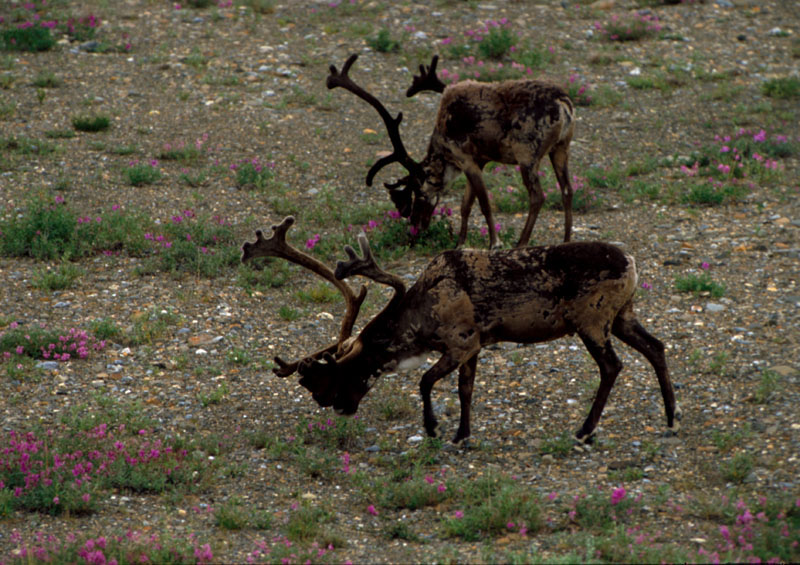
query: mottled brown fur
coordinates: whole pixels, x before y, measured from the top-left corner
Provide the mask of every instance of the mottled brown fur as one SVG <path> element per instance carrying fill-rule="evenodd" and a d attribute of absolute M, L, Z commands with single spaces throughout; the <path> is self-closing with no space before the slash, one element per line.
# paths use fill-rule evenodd
<path fill-rule="evenodd" d="M 339 72 L 333 65 L 327 81 L 328 88 L 343 87 L 365 100 L 378 111 L 385 123 L 394 151 L 374 164 L 367 175 L 368 186 L 380 169 L 392 162 L 400 162 L 410 173 L 395 183 L 387 183 L 392 200 L 402 215 L 410 218 L 413 225 L 427 228 L 442 193 L 461 171 L 467 177 L 467 188 L 461 201 L 461 222 L 457 244 L 460 248 L 466 241 L 469 214 L 476 198 L 487 222 L 491 248 L 496 248 L 498 244 L 488 192 L 482 176 L 483 167 L 490 161 L 519 166 L 523 182 L 529 194 L 529 213 L 518 242 L 519 247 L 527 244 L 545 197 L 538 176 L 541 160 L 548 155 L 560 187 L 565 215 L 564 242 L 571 239 L 573 190 L 568 171 L 568 150 L 575 128 L 574 106 L 568 95 L 562 88 L 546 82 L 530 80 L 515 80 L 493 83 L 478 82 L 469 80 L 446 86 L 435 76 L 436 56 L 428 68 L 420 67 L 420 75 L 408 91 L 409 96 L 424 89 L 443 93 L 426 156 L 421 162 L 414 161 L 404 148 L 398 131 L 403 114 L 393 118 L 379 101 L 349 78 L 348 73 L 357 56 L 352 54 Z"/>
<path fill-rule="evenodd" d="M 468 185 L 461 204 L 462 219 L 458 242 L 459 247 L 465 243 L 469 213 L 476 197 L 488 224 L 491 247 L 497 246 L 493 215 L 482 173 L 484 166 L 490 161 L 519 166 L 523 181 L 529 194 L 529 215 L 517 245 L 526 245 L 545 197 L 538 178 L 540 160 L 549 155 L 561 189 L 565 218 L 564 241 L 570 241 L 572 220 L 571 205 L 573 192 L 568 171 L 568 148 L 574 133 L 574 107 L 568 95 L 561 88 L 546 82 L 527 80 L 514 80 L 496 83 L 465 81 L 448 86 L 444 90 L 427 154 L 421 163 L 426 178 L 417 200 L 436 202 L 448 183 L 460 170 L 466 174 Z M 431 217 L 416 217 L 412 210 L 412 218 L 425 226 Z"/>
<path fill-rule="evenodd" d="M 645 331 L 636 319 L 632 308 L 637 276 L 633 259 L 614 246 L 600 242 L 582 242 L 494 251 L 468 249 L 447 251 L 434 258 L 408 291 L 399 278 L 379 270 L 372 257 L 364 233 L 358 239 L 365 257 L 359 258 L 348 248 L 350 260 L 337 266 L 336 278 L 360 274 L 396 287 L 396 294 L 384 310 L 370 321 L 346 349 L 340 346 L 336 354 L 313 355 L 298 365 L 301 381 L 321 406 L 332 406 L 339 413 L 352 415 L 379 375 L 435 351 L 442 356 L 420 379 L 425 428 L 429 435 L 435 435 L 436 422 L 430 401 L 434 384 L 458 368 L 461 418 L 454 442 L 470 436 L 470 405 L 478 354 L 483 346 L 502 341 L 533 344 L 577 333 L 600 368 L 601 382 L 590 412 L 576 437 L 588 441 L 596 426 L 615 379 L 622 366 L 611 345 L 611 333 L 646 356 L 654 368 L 660 385 L 669 429 L 677 429 L 674 396 L 661 342 Z"/>

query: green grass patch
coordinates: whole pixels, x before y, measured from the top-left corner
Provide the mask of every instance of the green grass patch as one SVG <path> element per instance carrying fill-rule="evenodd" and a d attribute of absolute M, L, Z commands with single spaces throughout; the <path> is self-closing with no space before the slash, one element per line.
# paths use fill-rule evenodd
<path fill-rule="evenodd" d="M 152 161 L 148 163 L 133 162 L 124 172 L 124 175 L 128 183 L 133 186 L 139 186 L 152 184 L 161 179 L 162 175 L 156 161 Z"/>
<path fill-rule="evenodd" d="M 72 118 L 72 124 L 75 129 L 79 131 L 90 132 L 97 132 L 107 130 L 110 126 L 110 117 L 105 115 L 81 115 Z"/>
<path fill-rule="evenodd" d="M 796 77 L 782 77 L 767 80 L 763 83 L 761 89 L 764 95 L 772 98 L 783 99 L 789 99 L 800 98 L 800 78 Z"/>
<path fill-rule="evenodd" d="M 31 85 L 41 88 L 56 88 L 62 85 L 62 81 L 51 71 L 40 71 L 34 78 Z"/>
<path fill-rule="evenodd" d="M 709 273 L 705 272 L 700 274 L 691 273 L 676 277 L 674 283 L 675 289 L 680 292 L 689 292 L 697 294 L 704 292 L 708 292 L 713 298 L 719 298 L 725 295 L 726 290 L 725 286 L 714 281 Z"/>
<path fill-rule="evenodd" d="M 401 47 L 401 41 L 392 38 L 389 29 L 383 28 L 378 31 L 376 36 L 367 39 L 367 44 L 376 51 L 382 53 L 390 53 L 399 51 Z"/>
<path fill-rule="evenodd" d="M 36 52 L 49 50 L 56 44 L 56 40 L 52 35 L 49 28 L 38 26 L 30 26 L 32 27 L 5 29 L 0 30 L 0 50 L 11 51 L 21 51 Z"/>
<path fill-rule="evenodd" d="M 32 287 L 48 291 L 63 290 L 72 287 L 74 282 L 85 272 L 81 268 L 74 264 L 66 262 L 54 269 L 48 268 L 39 269 L 35 271 L 32 281 Z"/>
<path fill-rule="evenodd" d="M 443 528 L 445 536 L 461 538 L 465 541 L 478 541 L 499 536 L 507 533 L 523 531 L 535 532 L 542 527 L 543 522 L 538 501 L 535 498 L 533 492 L 509 478 L 483 476 L 473 481 L 463 483 L 462 490 L 459 497 L 461 509 L 457 510 L 444 520 Z"/>

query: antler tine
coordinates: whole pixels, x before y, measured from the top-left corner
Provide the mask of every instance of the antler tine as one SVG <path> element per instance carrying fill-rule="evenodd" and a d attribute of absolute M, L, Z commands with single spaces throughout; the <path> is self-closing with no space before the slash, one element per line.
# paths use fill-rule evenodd
<path fill-rule="evenodd" d="M 400 137 L 399 126 L 402 120 L 402 112 L 398 114 L 396 118 L 392 117 L 384 105 L 374 96 L 353 81 L 348 75 L 351 66 L 358 58 L 358 54 L 352 54 L 343 65 L 341 72 L 337 71 L 335 65 L 330 65 L 330 73 L 325 83 L 328 89 L 341 87 L 351 92 L 374 107 L 384 122 L 394 150 L 392 154 L 377 161 L 370 169 L 367 175 L 366 184 L 371 187 L 375 174 L 381 169 L 392 162 L 398 162 L 412 174 L 421 174 L 421 168 L 419 163 L 413 160 L 406 150 Z"/>
<path fill-rule="evenodd" d="M 420 75 L 413 77 L 412 84 L 408 89 L 406 93 L 406 97 L 412 97 L 418 92 L 430 90 L 438 93 L 442 93 L 446 86 L 438 77 L 436 73 L 436 67 L 438 63 L 438 55 L 434 55 L 430 65 L 426 67 L 423 63 L 419 65 Z"/>
<path fill-rule="evenodd" d="M 331 269 L 313 257 L 296 249 L 286 242 L 286 233 L 295 221 L 292 216 L 288 216 L 279 224 L 271 226 L 273 234 L 270 238 L 265 239 L 261 230 L 256 230 L 256 242 L 245 242 L 242 247 L 243 252 L 242 263 L 257 257 L 279 257 L 308 269 L 333 284 L 343 294 L 346 304 L 346 311 L 342 323 L 337 343 L 309 356 L 315 358 L 324 353 L 339 349 L 350 336 L 361 305 L 366 295 L 367 289 L 362 286 L 357 297 L 349 285 L 336 277 Z M 299 362 L 287 363 L 277 358 L 275 360 L 279 367 L 274 370 L 278 376 L 287 376 L 292 374 L 297 368 Z"/>
<path fill-rule="evenodd" d="M 358 257 L 354 249 L 350 246 L 345 246 L 345 251 L 349 258 L 349 261 L 338 261 L 335 275 L 338 279 L 342 279 L 355 275 L 361 275 L 380 283 L 385 284 L 394 288 L 396 292 L 394 297 L 400 297 L 404 295 L 406 290 L 403 280 L 399 277 L 382 270 L 377 264 L 372 254 L 366 234 L 363 231 L 358 234 L 358 242 L 362 253 L 362 257 Z"/>

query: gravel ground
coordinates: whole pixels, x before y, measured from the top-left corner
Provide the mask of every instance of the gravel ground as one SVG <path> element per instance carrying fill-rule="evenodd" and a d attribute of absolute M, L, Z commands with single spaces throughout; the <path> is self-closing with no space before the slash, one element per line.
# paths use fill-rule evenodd
<path fill-rule="evenodd" d="M 337 542 L 332 561 L 475 561 L 521 549 L 546 560 L 578 550 L 567 534 L 581 533 L 558 506 L 549 509 L 558 525 L 524 537 L 516 534 L 474 543 L 441 535 L 441 522 L 456 509 L 454 501 L 421 509 L 366 511 L 377 485 L 410 460 L 467 480 L 502 472 L 541 496 L 553 492 L 562 500 L 624 484 L 648 503 L 639 525 L 663 543 L 694 551 L 714 535 L 719 524 L 701 513 L 674 510 L 734 492 L 744 497 L 800 494 L 798 478 L 800 375 L 798 157 L 782 158 L 780 175 L 738 201 L 710 207 L 691 206 L 667 196 L 687 179 L 677 166 L 655 168 L 641 176 L 661 197 L 625 197 L 624 189 L 598 190 L 602 203 L 576 216 L 574 239 L 613 241 L 636 257 L 642 287 L 636 308 L 641 322 L 665 344 L 683 420 L 679 437 L 663 438 L 663 409 L 656 381 L 646 360 L 618 344 L 624 368 L 601 420 L 598 442 L 591 450 L 551 453 L 549 442 L 581 424 L 598 382 L 596 367 L 576 337 L 528 347 L 500 343 L 481 353 L 473 405 L 473 438 L 466 447 L 445 443 L 426 461 L 416 375 L 383 377 L 358 410 L 365 430 L 346 447 L 311 444 L 319 461 L 339 469 L 344 451 L 373 488 L 363 488 L 339 472 L 310 472 L 292 455 L 252 446 L 252 433 L 281 443 L 306 422 L 324 422 L 332 414 L 319 408 L 294 379 L 278 380 L 269 371 L 271 357 L 297 358 L 330 342 L 338 332 L 341 304 L 311 305 L 295 292 L 317 286 L 312 276 L 292 268 L 288 285 L 270 289 L 244 288 L 234 267 L 213 278 L 142 271 L 149 258 L 102 254 L 78 261 L 82 274 L 68 290 L 46 291 L 32 285 L 45 262 L 1 256 L 0 333 L 13 323 L 87 329 L 93 320 L 108 318 L 129 334 L 141 317 L 169 313 L 166 329 L 145 344 L 114 343 L 99 353 L 20 376 L 0 375 L 3 431 L 53 426 L 72 409 L 100 415 L 108 402 L 132 407 L 154 421 L 160 437 L 206 439 L 219 445 L 205 453 L 227 470 L 195 492 L 177 495 L 146 495 L 120 490 L 105 498 L 96 512 L 85 517 L 16 512 L 0 518 L 0 562 L 14 554 L 11 531 L 94 534 L 132 529 L 181 537 L 193 532 L 223 562 L 243 561 L 257 542 L 285 533 L 284 523 L 297 502 L 328 511 L 321 538 Z M 329 236 L 335 225 L 305 216 L 326 189 L 348 205 L 386 204 L 384 192 L 363 186 L 366 163 L 388 147 L 372 110 L 345 92 L 325 90 L 327 67 L 360 53 L 352 74 L 391 108 L 403 110 L 405 145 L 420 156 L 436 110 L 436 96 L 403 97 L 415 66 L 443 48 L 441 40 L 505 16 L 522 38 L 554 51 L 540 75 L 563 84 L 571 74 L 598 96 L 615 92 L 614 102 L 578 107 L 576 137 L 571 148 L 571 172 L 584 177 L 592 167 L 624 167 L 648 158 L 660 160 L 688 154 L 742 128 L 778 132 L 798 140 L 797 99 L 767 99 L 759 87 L 765 79 L 797 74 L 798 3 L 737 0 L 639 8 L 657 16 L 671 38 L 619 43 L 602 40 L 594 24 L 635 10 L 634 2 L 519 2 L 356 3 L 286 2 L 260 14 L 236 5 L 195 10 L 147 0 L 56 4 L 69 14 L 100 14 L 102 39 L 115 45 L 130 42 L 130 51 L 91 53 L 84 44 L 63 39 L 50 52 L 2 54 L 4 80 L 0 140 L 16 136 L 44 140 L 46 131 L 70 130 L 73 115 L 98 112 L 112 116 L 110 130 L 51 140 L 59 149 L 49 154 L 0 148 L 0 198 L 5 219 L 22 212 L 31 193 L 57 194 L 88 217 L 106 213 L 113 204 L 168 222 L 171 215 L 190 208 L 200 217 L 224 216 L 241 242 L 293 211 L 301 231 Z M 159 182 L 133 187 L 123 177 L 131 161 L 156 159 L 166 144 L 194 143 L 203 139 L 200 158 L 188 164 L 161 159 Z M 274 163 L 275 176 L 286 186 L 284 200 L 237 187 L 229 165 L 253 159 Z M 233 499 L 274 516 L 271 528 L 226 529 L 215 522 L 214 510 Z M 433 396 L 443 438 L 452 437 L 459 419 L 455 378 L 438 383 Z M 725 291 L 722 297 L 676 291 L 674 278 L 699 271 L 702 262 Z M 562 231 L 563 214 L 550 209 L 540 217 L 532 238 L 537 244 L 556 243 Z M 411 281 L 431 258 L 411 251 L 384 266 Z M 364 41 L 384 26 L 403 41 L 399 52 L 377 53 Z M 741 453 L 753 464 L 737 485 L 724 478 L 723 467 Z M 388 294 L 372 287 L 358 327 L 381 308 Z M 627 81 L 636 76 L 662 77 L 662 87 L 634 88 Z M 31 84 L 40 73 L 54 73 L 61 86 L 42 89 Z M 523 215 L 498 213 L 499 221 L 519 232 Z M 417 535 L 411 539 L 385 535 L 400 522 Z M 180 176 L 204 171 L 208 178 L 191 187 Z M 289 322 L 278 311 L 288 305 L 301 313 Z M 460 193 L 451 191 L 447 202 L 456 210 Z M 777 376 L 763 395 L 766 371 Z M 722 436 L 737 438 L 734 446 L 720 446 Z M 484 220 L 475 212 L 471 230 L 478 230 Z M 689 65 L 685 78 L 674 65 Z M 207 401 L 224 386 L 220 401 Z M 234 360 L 243 350 L 251 362 Z"/>

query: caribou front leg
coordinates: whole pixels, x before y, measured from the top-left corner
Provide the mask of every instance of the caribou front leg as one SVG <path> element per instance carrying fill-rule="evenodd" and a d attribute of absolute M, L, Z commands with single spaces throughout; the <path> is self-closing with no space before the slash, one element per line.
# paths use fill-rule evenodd
<path fill-rule="evenodd" d="M 437 422 L 433 412 L 431 401 L 431 394 L 433 386 L 436 382 L 449 374 L 458 367 L 458 362 L 449 354 L 444 354 L 435 365 L 425 372 L 420 381 L 420 392 L 423 402 L 423 410 L 424 424 L 427 435 L 431 437 L 436 437 L 435 429 L 437 425 Z"/>

